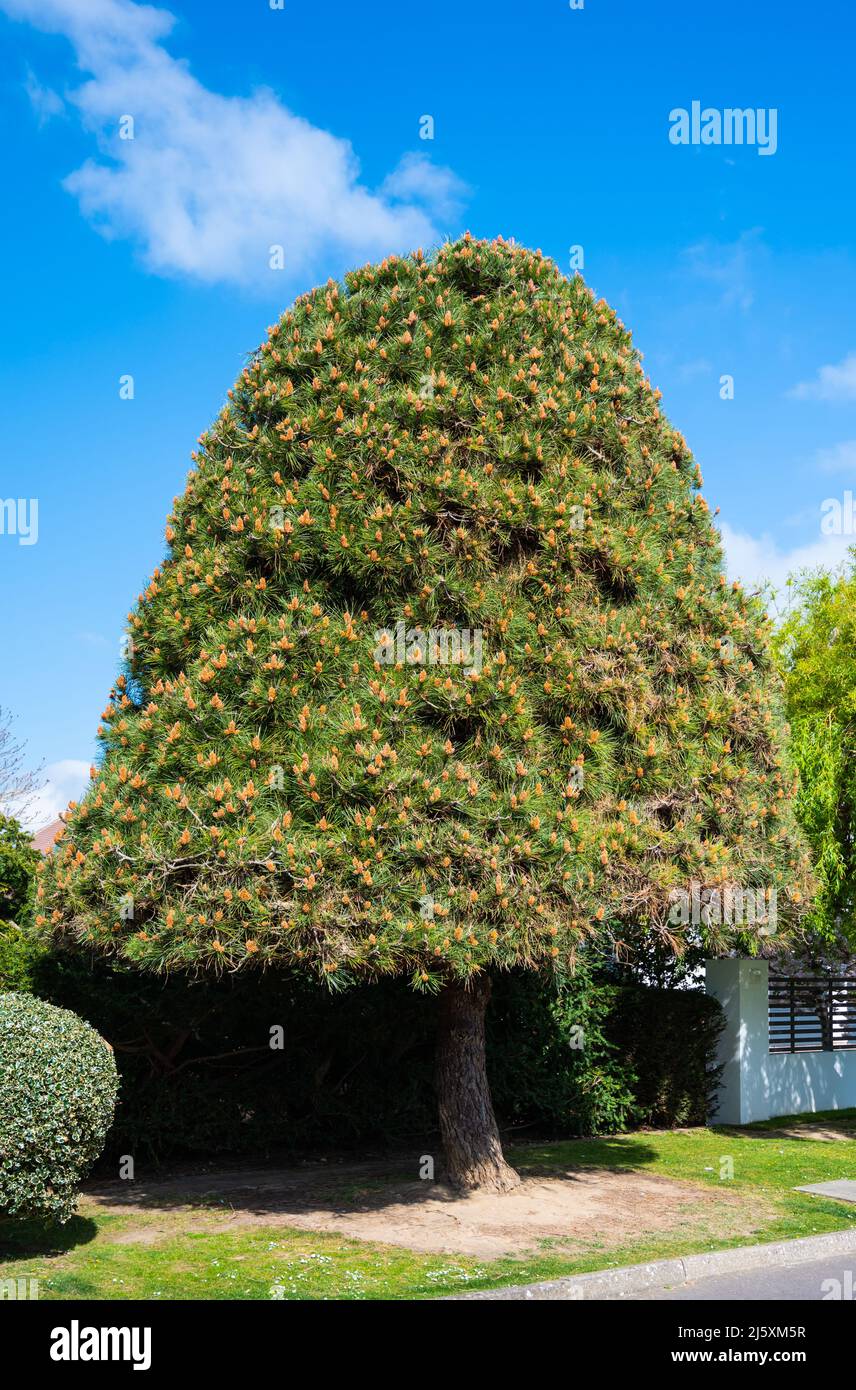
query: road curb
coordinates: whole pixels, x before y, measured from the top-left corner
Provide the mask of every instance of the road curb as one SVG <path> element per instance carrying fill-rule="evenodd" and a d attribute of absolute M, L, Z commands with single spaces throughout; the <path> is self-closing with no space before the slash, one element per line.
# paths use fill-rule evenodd
<path fill-rule="evenodd" d="M 830 1255 L 856 1253 L 856 1230 L 846 1230 L 826 1235 L 694 1255 L 585 1274 L 541 1283 L 448 1295 L 444 1301 L 487 1300 L 580 1300 L 615 1299 L 656 1287 L 674 1286 L 714 1275 L 740 1273 L 756 1269 L 805 1262 Z"/>

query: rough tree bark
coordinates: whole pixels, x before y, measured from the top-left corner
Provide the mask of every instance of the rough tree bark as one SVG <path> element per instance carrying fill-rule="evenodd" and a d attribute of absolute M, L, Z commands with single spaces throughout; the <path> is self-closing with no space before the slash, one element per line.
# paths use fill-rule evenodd
<path fill-rule="evenodd" d="M 456 1187 L 466 1190 L 510 1191 L 520 1183 L 520 1176 L 504 1160 L 487 1077 L 485 1055 L 485 1014 L 490 994 L 490 979 L 484 974 L 477 974 L 466 983 L 450 982 L 445 986 L 439 1001 L 436 1072 L 440 1127 L 449 1181 Z"/>

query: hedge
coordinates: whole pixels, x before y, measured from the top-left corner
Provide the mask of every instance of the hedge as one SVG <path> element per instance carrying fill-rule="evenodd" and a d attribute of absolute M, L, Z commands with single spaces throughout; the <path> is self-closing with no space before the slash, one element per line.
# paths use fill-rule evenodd
<path fill-rule="evenodd" d="M 144 1163 L 191 1155 L 239 1156 L 401 1148 L 430 1136 L 434 1128 L 433 1066 L 434 1000 L 416 995 L 394 980 L 334 994 L 271 973 L 252 980 L 189 983 L 183 976 L 159 980 L 102 961 L 47 955 L 36 970 L 38 991 L 84 1015 L 114 1045 L 124 1087 L 109 1145 L 110 1155 L 133 1153 Z M 618 983 L 583 961 L 561 996 L 541 978 L 519 970 L 496 976 L 488 1021 L 488 1062 L 497 1115 L 511 1135 L 546 1137 L 613 1132 L 640 1124 L 703 1123 L 714 1082 L 714 1056 L 720 1013 L 718 1005 L 696 989 L 649 989 L 638 983 Z M 283 1050 L 270 1049 L 270 1028 L 283 1028 Z"/>

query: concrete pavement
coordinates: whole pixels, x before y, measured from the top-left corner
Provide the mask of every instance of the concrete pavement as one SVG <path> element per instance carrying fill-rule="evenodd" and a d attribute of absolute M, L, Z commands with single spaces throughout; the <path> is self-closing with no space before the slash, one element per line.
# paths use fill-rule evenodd
<path fill-rule="evenodd" d="M 856 1230 L 851 1228 L 821 1236 L 725 1250 L 600 1271 L 540 1283 L 446 1296 L 449 1301 L 489 1300 L 493 1301 L 604 1300 L 752 1298 L 771 1299 L 835 1299 L 853 1301 L 856 1266 Z M 809 1289 L 809 1293 L 788 1293 L 788 1289 Z M 728 1288 L 747 1291 L 725 1292 Z"/>
<path fill-rule="evenodd" d="M 856 1251 L 852 1257 L 830 1257 L 810 1262 L 798 1262 L 687 1281 L 681 1284 L 632 1292 L 617 1297 L 632 1301 L 672 1300 L 680 1301 L 736 1300 L 791 1301 L 853 1301 L 856 1272 Z"/>

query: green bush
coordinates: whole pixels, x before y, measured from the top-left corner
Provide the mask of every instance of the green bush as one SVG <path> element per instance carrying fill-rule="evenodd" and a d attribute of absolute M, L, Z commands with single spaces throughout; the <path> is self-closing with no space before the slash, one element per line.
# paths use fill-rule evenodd
<path fill-rule="evenodd" d="M 17 1217 L 49 1216 L 65 1222 L 74 1213 L 78 1185 L 102 1150 L 113 1115 L 118 1085 L 117 1072 L 111 1048 L 88 1024 L 72 1013 L 23 994 L 0 994 L 0 1214 Z"/>
<path fill-rule="evenodd" d="M 525 1127 L 555 1135 L 610 1133 L 627 1127 L 634 1110 L 634 1073 L 606 1035 L 616 988 L 592 975 L 584 961 L 558 992 L 549 980 L 519 972 L 498 979 L 488 1017 L 488 1055 L 492 1089 L 498 1115 L 511 1130 Z"/>
<path fill-rule="evenodd" d="M 717 1042 L 724 1022 L 720 1004 L 702 991 L 693 989 L 657 989 L 635 984 L 616 987 L 604 1033 L 634 1075 L 632 1119 L 639 1125 L 661 1126 L 705 1124 L 714 1100 L 720 1071 L 715 1062 Z"/>
<path fill-rule="evenodd" d="M 0 922 L 13 921 L 21 925 L 30 919 L 32 904 L 32 886 L 40 856 L 28 834 L 15 819 L 0 814 Z"/>
<path fill-rule="evenodd" d="M 0 814 L 0 991 L 31 992 L 35 964 L 45 948 L 33 937 L 31 927 L 33 888 L 36 870 L 40 857 L 29 836 L 15 820 Z"/>
<path fill-rule="evenodd" d="M 30 932 L 14 923 L 0 920 L 0 992 L 30 993 L 34 991 L 35 979 L 38 963 L 45 954 L 45 949 Z"/>

